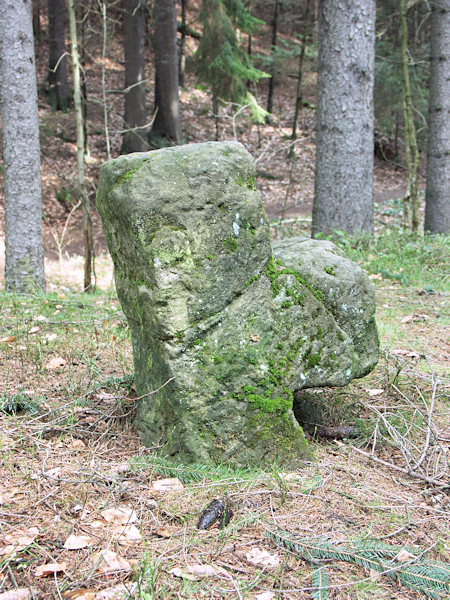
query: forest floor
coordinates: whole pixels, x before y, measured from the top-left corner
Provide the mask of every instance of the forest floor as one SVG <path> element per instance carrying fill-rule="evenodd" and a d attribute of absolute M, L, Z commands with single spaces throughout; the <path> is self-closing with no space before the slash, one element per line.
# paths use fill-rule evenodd
<path fill-rule="evenodd" d="M 448 598 L 449 525 L 448 466 L 450 419 L 448 404 L 450 346 L 448 338 L 448 243 L 415 241 L 399 234 L 404 173 L 379 160 L 375 166 L 376 229 L 379 241 L 364 251 L 343 238 L 343 247 L 368 270 L 376 288 L 381 351 L 378 367 L 368 376 L 344 388 L 315 391 L 316 403 L 327 407 L 327 426 L 352 425 L 358 432 L 353 439 L 310 439 L 316 461 L 293 473 L 245 471 L 234 472 L 227 468 L 183 467 L 164 461 L 163 451 L 143 447 L 131 428 L 135 405 L 130 333 L 112 285 L 112 270 L 97 214 L 93 211 L 95 237 L 97 293 L 82 295 L 81 219 L 78 213 L 67 219 L 76 199 L 74 114 L 53 114 L 41 95 L 40 104 L 47 295 L 28 297 L 0 294 L 0 599 L 114 600 L 125 598 L 242 598 L 258 600 L 312 598 L 416 600 L 425 596 L 405 583 L 442 587 L 437 598 Z M 237 139 L 255 156 L 258 172 L 257 186 L 271 221 L 273 238 L 309 232 L 313 192 L 314 152 L 313 110 L 304 110 L 293 164 L 287 160 L 295 80 L 280 76 L 272 122 L 257 126 L 244 111 L 233 120 L 237 107 L 223 107 L 220 139 Z M 99 166 L 106 158 L 100 61 L 92 59 L 87 65 L 90 155 L 86 167 L 93 205 Z M 213 140 L 214 122 L 208 95 L 189 83 L 181 93 L 181 114 L 186 142 Z M 306 539 L 310 549 L 320 541 L 323 560 L 307 560 L 294 550 L 289 553 L 269 540 L 266 533 L 278 528 Z M 212 499 L 222 498 L 235 512 L 227 527 L 198 531 L 196 522 Z M 108 94 L 108 116 L 112 157 L 119 153 L 122 103 L 118 95 Z M 380 574 L 377 561 L 359 566 L 349 559 L 370 542 L 388 557 L 387 574 Z M 120 60 L 106 60 L 110 89 L 119 89 L 123 82 Z M 348 542 L 353 550 L 340 560 L 331 554 Z M 45 51 L 38 58 L 39 82 L 45 79 Z M 308 74 L 306 99 L 312 102 L 313 76 Z M 399 235 L 397 246 L 385 235 L 387 230 Z"/>
<path fill-rule="evenodd" d="M 130 332 L 112 287 L 91 295 L 71 293 L 50 277 L 51 294 L 29 297 L 0 294 L 0 377 L 4 385 L 0 397 L 0 599 L 14 600 L 19 598 L 89 600 L 133 598 L 247 598 L 256 600 L 314 598 L 414 600 L 425 596 L 375 569 L 327 554 L 350 543 L 353 555 L 364 546 L 390 549 L 387 569 L 417 583 L 410 570 L 419 559 L 421 581 L 441 579 L 442 591 L 434 597 L 446 599 L 449 589 L 449 506 L 448 453 L 450 430 L 448 361 L 450 349 L 444 326 L 448 325 L 448 294 L 440 276 L 433 286 L 409 285 L 373 274 L 377 295 L 381 356 L 375 372 L 343 388 L 315 391 L 316 402 L 326 409 L 326 426 L 352 425 L 357 431 L 355 439 L 310 439 L 315 461 L 294 472 L 233 471 L 227 467 L 179 466 L 164 459 L 164 449 L 142 447 L 132 428 L 135 400 Z M 311 559 L 289 552 L 269 541 L 267 533 L 278 528 L 305 539 L 309 548 L 320 542 L 324 560 Z M 227 527 L 199 531 L 196 525 L 203 510 L 215 497 L 224 500 L 235 512 Z M 314 590 L 319 573 L 325 590 Z"/>

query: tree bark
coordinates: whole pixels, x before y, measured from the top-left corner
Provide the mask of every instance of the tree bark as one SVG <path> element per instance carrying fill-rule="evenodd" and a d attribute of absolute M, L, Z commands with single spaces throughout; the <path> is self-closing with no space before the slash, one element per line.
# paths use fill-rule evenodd
<path fill-rule="evenodd" d="M 431 61 L 428 127 L 428 152 L 425 219 L 425 231 L 431 233 L 448 233 L 450 226 L 450 0 L 437 0 L 432 2 L 431 33 Z"/>
<path fill-rule="evenodd" d="M 90 205 L 89 198 L 86 186 L 84 168 L 84 143 L 83 112 L 82 105 L 80 67 L 74 0 L 68 0 L 68 6 L 70 30 L 71 51 L 73 71 L 74 98 L 76 125 L 77 159 L 77 180 L 81 202 L 83 218 L 84 255 L 84 291 L 89 292 L 93 291 L 91 278 L 93 267 L 93 246 L 92 223 L 90 213 Z"/>
<path fill-rule="evenodd" d="M 184 88 L 185 80 L 185 67 L 186 63 L 185 48 L 185 44 L 187 32 L 186 21 L 186 16 L 187 4 L 188 0 L 181 0 L 181 26 L 178 28 L 181 34 L 179 46 L 179 86 Z"/>
<path fill-rule="evenodd" d="M 316 236 L 320 232 L 329 233 L 335 230 L 342 230 L 352 234 L 371 233 L 373 229 L 373 125 L 374 42 L 375 38 L 375 0 L 321 0 L 319 4 L 319 46 L 317 96 L 316 163 L 315 194 L 313 210 L 312 235 Z"/>
<path fill-rule="evenodd" d="M 41 36 L 40 13 L 40 0 L 32 0 L 33 16 L 33 30 L 35 41 L 39 44 L 41 40 Z M 39 55 L 39 53 L 37 50 L 36 54 Z"/>
<path fill-rule="evenodd" d="M 146 122 L 145 91 L 145 8 L 141 0 L 123 0 L 124 16 L 124 42 L 125 64 L 125 103 L 124 128 L 131 130 L 124 133 L 121 153 L 142 152 L 148 149 L 146 134 L 144 126 Z"/>
<path fill-rule="evenodd" d="M 268 84 L 268 89 L 267 112 L 272 114 L 273 106 L 273 98 L 275 82 L 275 53 L 277 44 L 278 26 L 278 20 L 279 0 L 275 0 L 274 9 L 273 19 L 272 24 L 272 36 L 271 45 L 272 63 L 271 72 Z"/>
<path fill-rule="evenodd" d="M 22 293 L 45 289 L 45 281 L 43 255 L 40 154 L 37 93 L 31 0 L 1 0 L 0 5 L 0 89 L 3 142 L 3 157 L 5 169 L 5 240 L 6 244 L 5 281 L 5 290 Z"/>
<path fill-rule="evenodd" d="M 48 70 L 49 98 L 51 106 L 55 110 L 66 110 L 68 106 L 70 97 L 67 82 L 67 71 L 66 58 L 64 18 L 65 14 L 65 0 L 48 0 L 49 41 L 49 59 Z"/>
<path fill-rule="evenodd" d="M 179 112 L 178 77 L 177 34 L 176 7 L 176 0 L 155 0 L 153 12 L 154 20 L 155 81 L 155 107 L 156 115 L 150 136 L 151 142 L 158 146 L 165 142 L 176 143 L 181 142 L 181 130 Z"/>
<path fill-rule="evenodd" d="M 304 31 L 299 58 L 297 82 L 296 100 L 292 130 L 291 139 L 296 141 L 297 135 L 297 124 L 300 111 L 302 110 L 303 98 L 302 81 L 303 83 L 303 69 L 306 47 L 309 38 L 310 22 L 310 10 L 311 0 L 306 0 L 306 4 L 304 16 Z M 294 145 L 291 145 L 289 152 L 289 159 L 292 159 L 295 153 L 294 149 Z"/>
<path fill-rule="evenodd" d="M 407 11 L 407 4 L 406 0 L 400 0 L 401 53 L 403 77 L 403 110 L 405 130 L 405 159 L 408 178 L 406 194 L 403 200 L 404 212 L 404 226 L 411 229 L 412 233 L 417 233 L 419 226 L 419 206 L 418 191 L 419 175 L 418 171 L 419 163 L 419 156 L 413 112 L 413 105 L 409 73 L 408 36 Z"/>

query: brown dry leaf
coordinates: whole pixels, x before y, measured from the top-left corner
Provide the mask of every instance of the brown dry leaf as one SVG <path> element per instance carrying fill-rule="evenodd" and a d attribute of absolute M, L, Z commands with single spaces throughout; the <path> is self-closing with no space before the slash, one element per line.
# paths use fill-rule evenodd
<path fill-rule="evenodd" d="M 257 334 L 250 334 L 249 338 L 250 338 L 251 341 L 256 342 L 260 341 L 260 336 Z"/>
<path fill-rule="evenodd" d="M 128 584 L 126 585 L 122 583 L 118 584 L 118 585 L 102 590 L 95 595 L 95 600 L 127 600 L 132 597 L 133 597 L 138 583 Z"/>
<path fill-rule="evenodd" d="M 277 567 L 280 563 L 280 559 L 278 555 L 270 553 L 264 549 L 254 548 L 251 551 L 247 552 L 245 556 L 248 562 L 252 564 L 267 567 Z"/>
<path fill-rule="evenodd" d="M 33 326 L 28 332 L 28 334 L 34 334 L 40 331 L 40 327 L 38 326 Z"/>
<path fill-rule="evenodd" d="M 418 322 L 429 320 L 430 317 L 427 315 L 414 313 L 404 317 L 401 321 L 401 323 Z"/>
<path fill-rule="evenodd" d="M 369 568 L 369 574 L 370 578 L 374 579 L 379 578 L 381 574 L 377 571 L 371 568 L 370 570 Z"/>
<path fill-rule="evenodd" d="M 374 388 L 376 389 L 366 389 L 366 390 L 370 397 L 371 396 L 376 396 L 384 393 L 384 389 L 378 388 Z"/>
<path fill-rule="evenodd" d="M 2 593 L 0 593 L 0 600 L 27 600 L 31 597 L 32 591 L 27 588 L 17 588 L 17 589 Z"/>
<path fill-rule="evenodd" d="M 75 550 L 85 548 L 90 546 L 94 543 L 92 538 L 84 535 L 78 536 L 71 534 L 66 540 L 64 544 L 64 549 Z"/>
<path fill-rule="evenodd" d="M 418 352 L 405 350 L 403 349 L 394 349 L 389 352 L 392 354 L 398 356 L 403 356 L 411 358 L 420 358 L 420 354 Z"/>
<path fill-rule="evenodd" d="M 106 574 L 110 574 L 114 573 L 118 571 L 122 571 L 131 572 L 131 564 L 127 560 L 120 556 L 115 552 L 110 550 L 106 550 L 92 556 L 92 561 L 94 565 L 98 565 L 98 570 Z"/>
<path fill-rule="evenodd" d="M 226 570 L 220 567 L 215 566 L 207 564 L 191 564 L 186 567 L 187 571 L 193 575 L 201 577 L 213 577 L 222 575 L 229 576 Z"/>
<path fill-rule="evenodd" d="M 255 600 L 272 600 L 274 597 L 275 599 L 275 594 L 271 592 L 264 592 L 255 596 Z"/>
<path fill-rule="evenodd" d="M 49 576 L 62 571 L 64 572 L 67 567 L 67 562 L 61 563 L 50 563 L 37 566 L 35 570 L 35 577 L 39 578 Z"/>
<path fill-rule="evenodd" d="M 9 554 L 14 552 L 18 552 L 24 549 L 28 546 L 33 543 L 36 537 L 39 533 L 39 530 L 35 527 L 24 529 L 18 529 L 13 533 L 5 535 L 1 540 L 5 545 L 0 550 L 0 556 Z"/>
<path fill-rule="evenodd" d="M 183 569 L 179 567 L 175 567 L 169 571 L 169 573 L 177 577 L 181 577 L 185 579 L 193 581 L 197 581 L 201 579 L 201 577 L 200 576 L 189 573 L 186 569 Z"/>
<path fill-rule="evenodd" d="M 170 538 L 175 533 L 167 528 L 160 528 L 155 532 L 157 536 L 165 538 Z"/>
<path fill-rule="evenodd" d="M 69 445 L 70 448 L 77 449 L 82 449 L 86 448 L 86 444 L 81 440 L 79 439 L 74 439 Z"/>
<path fill-rule="evenodd" d="M 9 336 L 1 338 L 0 339 L 0 343 L 10 343 L 15 341 L 16 339 L 16 337 L 14 336 Z"/>
<path fill-rule="evenodd" d="M 132 509 L 128 507 L 123 506 L 123 507 L 112 508 L 104 510 L 100 513 L 106 522 L 111 524 L 124 525 L 132 523 L 137 521 L 138 519 L 136 512 Z"/>
<path fill-rule="evenodd" d="M 63 593 L 60 595 L 66 600 L 95 600 L 97 594 L 96 590 L 85 588 L 81 588 Z"/>
<path fill-rule="evenodd" d="M 167 478 L 159 480 L 153 482 L 151 489 L 155 491 L 165 492 L 176 491 L 180 491 L 184 489 L 184 485 L 179 479 L 175 478 Z"/>
<path fill-rule="evenodd" d="M 113 531 L 115 536 L 120 544 L 126 544 L 130 543 L 134 541 L 141 540 L 143 539 L 141 533 L 135 525 L 127 525 L 123 526 L 122 525 L 114 527 Z"/>
<path fill-rule="evenodd" d="M 400 562 L 406 562 L 410 560 L 415 558 L 415 555 L 410 553 L 406 549 L 402 549 L 395 557 L 396 560 Z"/>
<path fill-rule="evenodd" d="M 56 370 L 66 365 L 66 361 L 63 357 L 59 356 L 54 356 L 47 362 L 46 367 L 47 370 Z"/>

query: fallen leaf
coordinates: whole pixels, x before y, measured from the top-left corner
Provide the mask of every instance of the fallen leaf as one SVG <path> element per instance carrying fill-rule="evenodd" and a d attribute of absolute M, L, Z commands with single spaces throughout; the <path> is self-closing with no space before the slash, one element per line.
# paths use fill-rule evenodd
<path fill-rule="evenodd" d="M 0 593 L 0 600 L 27 600 L 31 597 L 32 591 L 28 588 L 17 588 L 17 589 L 2 593 Z"/>
<path fill-rule="evenodd" d="M 97 594 L 96 590 L 85 588 L 81 588 L 74 590 L 65 592 L 60 595 L 66 600 L 95 600 Z"/>
<path fill-rule="evenodd" d="M 394 349 L 389 352 L 393 355 L 409 357 L 410 358 L 420 358 L 420 354 L 414 351 L 410 351 L 402 349 Z"/>
<path fill-rule="evenodd" d="M 68 446 L 74 449 L 82 449 L 86 448 L 86 444 L 81 440 L 79 439 L 74 439 Z"/>
<path fill-rule="evenodd" d="M 401 321 L 401 323 L 418 322 L 429 320 L 430 317 L 427 315 L 414 313 L 404 317 Z"/>
<path fill-rule="evenodd" d="M 115 536 L 119 538 L 119 543 L 128 543 L 133 541 L 142 540 L 142 536 L 139 530 L 136 526 L 132 524 L 133 525 L 117 526 L 114 528 L 114 532 Z"/>
<path fill-rule="evenodd" d="M 47 370 L 55 370 L 60 368 L 66 365 L 66 360 L 60 356 L 54 356 L 47 362 L 46 367 Z"/>
<path fill-rule="evenodd" d="M 165 538 L 171 538 L 174 532 L 170 530 L 167 528 L 160 528 L 155 532 L 157 536 Z"/>
<path fill-rule="evenodd" d="M 371 568 L 369 570 L 369 574 L 370 578 L 375 579 L 380 577 L 381 573 Z"/>
<path fill-rule="evenodd" d="M 188 572 L 187 569 L 183 569 L 179 567 L 175 567 L 169 571 L 169 573 L 177 577 L 181 577 L 181 578 L 193 581 L 197 581 L 201 579 L 201 577 Z"/>
<path fill-rule="evenodd" d="M 258 548 L 254 548 L 246 554 L 246 558 L 251 564 L 264 566 L 269 567 L 277 567 L 280 563 L 280 559 L 278 555 L 272 554 L 265 550 L 262 550 Z"/>
<path fill-rule="evenodd" d="M 39 315 L 33 320 L 40 322 L 46 322 L 48 319 L 43 315 Z"/>
<path fill-rule="evenodd" d="M 138 583 L 126 584 L 121 583 L 117 585 L 103 590 L 96 593 L 95 600 L 127 600 L 132 597 L 135 597 L 135 591 Z"/>
<path fill-rule="evenodd" d="M 6 337 L 0 338 L 0 343 L 10 343 L 15 341 L 16 340 L 15 336 L 8 336 Z"/>
<path fill-rule="evenodd" d="M 174 491 L 180 491 L 184 489 L 184 485 L 179 479 L 175 478 L 167 478 L 159 480 L 153 482 L 151 489 L 155 491 L 165 492 Z"/>
<path fill-rule="evenodd" d="M 49 333 L 45 335 L 45 339 L 50 342 L 56 340 L 58 336 L 54 333 Z"/>
<path fill-rule="evenodd" d="M 406 562 L 410 560 L 415 558 L 415 555 L 409 552 L 405 549 L 403 548 L 395 557 L 396 560 L 400 562 Z"/>
<path fill-rule="evenodd" d="M 378 388 L 374 388 L 376 389 L 366 389 L 366 390 L 370 397 L 371 396 L 376 396 L 384 393 L 384 389 Z"/>
<path fill-rule="evenodd" d="M 275 596 L 275 594 L 271 592 L 264 592 L 255 596 L 255 600 L 272 600 Z"/>
<path fill-rule="evenodd" d="M 75 550 L 85 548 L 90 546 L 94 543 L 92 538 L 84 535 L 78 536 L 71 534 L 66 540 L 64 544 L 64 549 Z"/>
<path fill-rule="evenodd" d="M 106 574 L 110 574 L 118 571 L 122 571 L 131 572 L 131 566 L 129 561 L 119 556 L 116 552 L 109 550 L 100 553 L 92 556 L 92 560 L 93 564 L 98 565 L 98 570 Z"/>
<path fill-rule="evenodd" d="M 256 342 L 260 341 L 260 336 L 257 334 L 250 334 L 249 338 L 250 338 L 251 341 Z"/>
<path fill-rule="evenodd" d="M 28 334 L 34 334 L 40 331 L 40 327 L 39 326 L 35 326 L 31 328 L 28 332 Z"/>
<path fill-rule="evenodd" d="M 132 523 L 138 520 L 136 512 L 132 509 L 127 507 L 119 507 L 102 510 L 100 513 L 106 522 L 111 523 L 123 525 Z"/>
<path fill-rule="evenodd" d="M 35 570 L 35 577 L 45 577 L 62 571 L 64 572 L 67 567 L 67 563 L 63 562 L 64 563 L 50 563 L 37 566 Z"/>
<path fill-rule="evenodd" d="M 0 556 L 9 554 L 21 551 L 34 542 L 35 538 L 39 533 L 39 531 L 35 526 L 27 529 L 17 530 L 13 533 L 5 535 L 3 539 L 4 546 L 0 550 Z"/>
<path fill-rule="evenodd" d="M 213 577 L 222 575 L 229 576 L 226 570 L 220 567 L 215 566 L 206 564 L 191 564 L 186 567 L 188 572 L 194 575 L 201 577 Z"/>

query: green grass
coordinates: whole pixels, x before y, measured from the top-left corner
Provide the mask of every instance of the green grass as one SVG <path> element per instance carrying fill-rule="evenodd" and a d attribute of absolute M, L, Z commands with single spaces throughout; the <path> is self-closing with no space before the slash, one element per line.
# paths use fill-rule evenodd
<path fill-rule="evenodd" d="M 397 281 L 404 287 L 410 286 L 422 289 L 430 293 L 434 291 L 445 292 L 450 292 L 450 237 L 442 235 L 416 236 L 396 230 L 387 230 L 377 237 L 363 238 L 353 238 L 342 232 L 337 232 L 333 237 L 333 241 L 342 248 L 348 257 L 357 262 L 371 274 L 379 274 L 385 280 Z"/>

